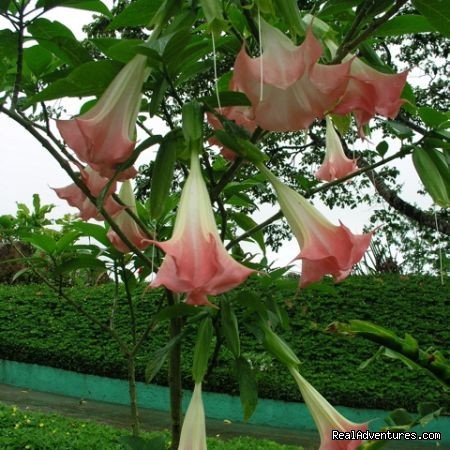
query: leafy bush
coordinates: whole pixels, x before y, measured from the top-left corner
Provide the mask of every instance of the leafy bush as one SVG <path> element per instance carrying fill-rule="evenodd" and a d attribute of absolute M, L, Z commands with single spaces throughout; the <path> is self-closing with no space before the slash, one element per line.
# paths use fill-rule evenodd
<path fill-rule="evenodd" d="M 398 361 L 378 360 L 363 370 L 358 370 L 360 363 L 371 357 L 377 350 L 377 346 L 364 340 L 337 337 L 323 331 L 330 322 L 360 318 L 391 328 L 401 336 L 406 332 L 412 334 L 423 348 L 431 346 L 441 349 L 450 342 L 450 333 L 447 320 L 450 301 L 438 279 L 430 277 L 405 277 L 393 275 L 380 277 L 353 277 L 338 286 L 328 282 L 320 283 L 294 294 L 297 280 L 288 278 L 274 284 L 269 278 L 254 279 L 232 295 L 236 297 L 234 304 L 241 324 L 241 343 L 244 354 L 250 359 L 257 374 L 260 397 L 300 402 L 298 389 L 284 367 L 265 354 L 242 326 L 248 321 L 239 305 L 252 296 L 274 299 L 287 311 L 291 325 L 287 331 L 277 330 L 286 339 L 302 361 L 301 372 L 334 404 L 358 407 L 392 409 L 403 407 L 415 412 L 418 403 L 422 401 L 436 401 L 445 406 L 450 406 L 450 397 L 426 372 L 410 370 Z M 25 286 L 0 286 L 0 358 L 46 365 L 93 374 L 121 378 L 126 377 L 126 366 L 117 346 L 106 333 L 99 331 L 47 288 L 40 285 Z M 82 303 L 84 307 L 97 317 L 108 323 L 114 296 L 114 286 L 107 285 L 95 288 L 67 290 L 68 294 Z M 205 383 L 205 390 L 238 394 L 238 387 L 231 368 L 231 354 L 222 347 L 215 366 Z M 156 291 L 145 291 L 142 285 L 137 296 L 138 328 L 144 329 L 152 313 L 156 309 L 160 293 Z M 166 327 L 162 326 L 152 334 L 139 355 L 138 364 L 138 379 L 143 380 L 145 367 L 154 351 L 162 347 L 167 341 Z M 120 294 L 114 314 L 114 326 L 119 333 L 126 335 L 128 326 L 127 303 Z M 183 363 L 183 385 L 192 388 L 191 361 L 186 357 Z M 153 382 L 166 386 L 167 372 L 164 365 Z M 193 340 L 188 334 L 183 341 L 183 349 L 192 349 Z"/>
<path fill-rule="evenodd" d="M 130 434 L 124 429 L 120 429 L 105 425 L 97 424 L 93 422 L 66 418 L 53 414 L 44 414 L 22 410 L 12 406 L 7 406 L 0 403 L 0 449 L 5 450 L 56 450 L 125 450 L 119 442 L 119 438 Z M 213 450 L 299 450 L 298 447 L 281 445 L 271 441 L 261 440 L 245 437 L 238 437 L 225 442 L 215 438 L 208 439 L 208 449 Z M 143 433 L 142 437 L 150 439 L 162 435 L 169 441 L 169 433 Z"/>

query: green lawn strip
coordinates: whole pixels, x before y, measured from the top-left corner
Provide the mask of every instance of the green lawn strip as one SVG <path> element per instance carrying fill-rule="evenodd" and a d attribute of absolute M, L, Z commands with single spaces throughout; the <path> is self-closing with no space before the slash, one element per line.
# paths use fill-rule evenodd
<path fill-rule="evenodd" d="M 425 371 L 412 371 L 398 361 L 384 360 L 375 362 L 362 371 L 358 369 L 359 364 L 373 355 L 378 347 L 361 339 L 338 337 L 322 332 L 334 320 L 364 319 L 391 328 L 401 336 L 406 332 L 412 334 L 423 348 L 434 347 L 444 350 L 450 340 L 450 331 L 448 326 L 449 300 L 446 287 L 441 286 L 438 278 L 426 277 L 379 276 L 375 277 L 352 277 L 337 286 L 327 280 L 296 293 L 296 280 L 287 279 L 281 284 L 271 284 L 263 278 L 250 281 L 243 288 L 259 297 L 273 298 L 287 311 L 292 325 L 288 331 L 280 332 L 302 360 L 301 372 L 334 404 L 365 408 L 378 408 L 390 410 L 400 407 L 415 411 L 418 403 L 424 401 L 436 401 L 450 409 L 450 397 Z M 45 365 L 92 374 L 121 378 L 126 376 L 126 366 L 115 343 L 103 332 L 94 327 L 48 289 L 39 285 L 19 286 L 0 286 L 0 358 Z M 265 354 L 243 327 L 242 311 L 237 306 L 237 313 L 241 320 L 241 345 L 244 355 L 251 360 L 257 374 L 260 397 L 291 401 L 301 401 L 298 389 L 284 367 Z M 85 308 L 108 324 L 115 286 L 106 285 L 94 288 L 68 288 L 67 293 L 82 302 Z M 204 390 L 238 394 L 238 387 L 230 366 L 231 354 L 225 348 L 219 353 L 218 363 L 205 383 Z M 140 329 L 144 329 L 161 295 L 161 291 L 145 290 L 143 285 L 139 290 L 137 322 Z M 138 378 L 143 381 L 145 365 L 154 351 L 163 346 L 167 339 L 166 323 L 149 337 L 138 358 Z M 183 341 L 183 385 L 187 388 L 192 387 L 191 364 L 193 336 L 188 335 Z M 115 330 L 125 335 L 128 322 L 126 301 L 121 297 L 114 315 Z M 167 370 L 164 366 L 153 382 L 166 386 Z M 235 290 L 228 294 L 231 299 L 239 291 Z"/>
<path fill-rule="evenodd" d="M 89 421 L 67 418 L 54 414 L 43 414 L 0 404 L 0 449 L 6 450 L 120 450 L 125 448 L 119 443 L 119 437 L 131 434 L 126 429 L 122 429 Z M 271 441 L 244 437 L 240 437 L 225 441 L 215 438 L 208 438 L 208 450 L 302 450 L 298 447 L 282 445 Z M 154 433 L 142 433 L 142 437 L 150 439 L 163 434 L 169 443 L 169 433 Z"/>

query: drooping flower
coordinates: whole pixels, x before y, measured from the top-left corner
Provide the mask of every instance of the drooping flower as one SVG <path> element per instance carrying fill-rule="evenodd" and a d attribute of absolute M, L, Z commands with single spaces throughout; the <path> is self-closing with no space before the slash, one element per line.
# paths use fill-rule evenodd
<path fill-rule="evenodd" d="M 69 205 L 80 209 L 80 218 L 84 220 L 94 219 L 99 221 L 104 219 L 97 208 L 87 197 L 75 183 L 62 188 L 53 188 L 58 197 L 67 201 Z M 80 170 L 80 174 L 82 179 L 93 196 L 96 197 L 100 194 L 107 183 L 108 179 L 101 176 L 93 169 L 88 166 Z M 103 207 L 109 215 L 114 215 L 124 208 L 121 205 L 111 198 L 111 194 L 116 190 L 116 183 L 112 183 L 103 203 Z"/>
<path fill-rule="evenodd" d="M 335 65 L 324 65 L 317 63 L 322 53 L 322 47 L 309 28 L 303 43 L 299 46 L 295 46 L 290 39 L 279 30 L 262 21 L 261 30 L 263 54 L 257 58 L 250 58 L 243 47 L 235 60 L 233 82 L 237 89 L 245 93 L 252 103 L 255 123 L 265 130 L 285 132 L 307 129 L 316 118 L 323 118 L 327 112 L 333 109 L 346 89 L 351 61 Z"/>
<path fill-rule="evenodd" d="M 400 97 L 406 82 L 408 71 L 397 74 L 390 74 L 379 72 L 368 65 L 358 58 L 350 56 L 345 58 L 351 62 L 350 79 L 344 94 L 342 98 L 332 112 L 338 114 L 342 114 L 353 113 L 357 122 L 361 135 L 362 133 L 362 127 L 369 122 L 371 118 L 377 114 L 391 119 L 395 118 L 404 102 Z"/>
<path fill-rule="evenodd" d="M 358 170 L 358 167 L 355 160 L 347 158 L 344 152 L 341 141 L 337 133 L 329 116 L 326 116 L 326 151 L 325 158 L 321 166 L 315 175 L 318 179 L 325 181 L 332 181 L 346 176 Z"/>
<path fill-rule="evenodd" d="M 125 210 L 121 210 L 114 217 L 115 222 L 131 243 L 136 247 L 140 249 L 143 249 L 149 246 L 148 237 L 138 226 L 134 220 Z M 136 215 L 137 215 L 136 203 L 130 180 L 127 180 L 123 182 L 119 195 L 120 198 L 127 207 Z M 129 247 L 125 244 L 115 231 L 111 228 L 107 233 L 107 237 L 117 250 L 123 253 L 126 253 L 130 251 Z"/>
<path fill-rule="evenodd" d="M 190 304 L 201 305 L 209 304 L 207 295 L 217 295 L 233 288 L 240 284 L 254 271 L 240 264 L 229 255 L 224 247 L 219 235 L 207 189 L 202 175 L 198 155 L 191 156 L 191 169 L 182 192 L 172 238 L 165 242 L 153 242 L 167 254 L 155 278 L 150 287 L 158 287 L 162 285 L 175 292 L 188 294 L 186 302 Z"/>
<path fill-rule="evenodd" d="M 66 143 L 76 154 L 80 160 L 88 164 L 103 176 L 110 177 L 114 174 L 118 165 L 126 161 L 132 154 L 135 144 L 134 138 L 136 117 L 139 112 L 142 86 L 149 73 L 146 63 L 147 59 L 142 55 L 137 55 L 129 63 L 125 65 L 106 90 L 95 105 L 88 112 L 70 120 L 57 120 L 57 126 L 59 131 Z M 133 177 L 137 173 L 132 166 L 119 176 L 121 180 Z"/>
<path fill-rule="evenodd" d="M 367 423 L 361 424 L 354 423 L 346 419 L 304 378 L 300 374 L 295 368 L 290 368 L 291 373 L 298 385 L 304 400 L 310 412 L 319 431 L 321 441 L 319 450 L 355 450 L 364 442 L 360 439 L 342 440 L 332 440 L 332 431 L 346 432 L 350 433 L 352 430 L 364 432 L 368 429 Z"/>
<path fill-rule="evenodd" d="M 344 280 L 350 273 L 354 264 L 360 260 L 370 244 L 372 233 L 357 235 L 352 234 L 350 230 L 342 224 L 336 226 L 331 223 L 311 204 L 303 197 L 292 189 L 285 185 L 279 180 L 264 166 L 260 165 L 260 169 L 266 174 L 275 190 L 282 211 L 299 243 L 301 250 L 299 254 L 295 259 L 302 259 L 301 286 L 304 287 L 321 279 L 325 274 L 331 274 L 337 282 Z"/>
<path fill-rule="evenodd" d="M 205 416 L 202 398 L 202 383 L 196 383 L 183 423 L 178 450 L 207 450 L 206 437 Z"/>

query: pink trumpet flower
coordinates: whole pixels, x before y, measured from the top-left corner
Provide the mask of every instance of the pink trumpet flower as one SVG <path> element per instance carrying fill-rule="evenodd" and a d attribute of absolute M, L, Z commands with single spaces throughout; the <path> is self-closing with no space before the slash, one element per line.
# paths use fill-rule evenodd
<path fill-rule="evenodd" d="M 139 249 L 143 249 L 149 246 L 148 237 L 138 226 L 134 220 L 125 210 L 121 210 L 114 217 L 115 222 L 131 243 Z M 119 195 L 120 198 L 127 207 L 136 215 L 137 215 L 136 203 L 130 180 L 127 180 L 123 182 Z M 122 240 L 112 228 L 107 232 L 107 237 L 116 249 L 123 253 L 126 253 L 131 251 L 127 245 Z"/>
<path fill-rule="evenodd" d="M 290 39 L 279 30 L 262 21 L 261 25 L 262 57 L 250 58 L 243 47 L 235 60 L 233 82 L 237 89 L 245 93 L 250 100 L 253 107 L 255 124 L 266 130 L 283 132 L 307 129 L 315 119 L 324 117 L 326 113 L 335 107 L 347 87 L 351 61 L 335 65 L 324 65 L 317 63 L 322 53 L 322 47 L 309 28 L 303 43 L 299 46 L 295 46 Z"/>
<path fill-rule="evenodd" d="M 340 138 L 335 130 L 331 120 L 327 115 L 326 120 L 326 153 L 325 158 L 320 168 L 315 174 L 317 178 L 323 181 L 332 181 L 346 176 L 358 170 L 358 167 L 355 160 L 347 158 L 344 152 Z"/>
<path fill-rule="evenodd" d="M 57 126 L 61 135 L 67 144 L 76 154 L 80 160 L 87 163 L 103 176 L 110 178 L 115 172 L 118 165 L 126 161 L 132 154 L 135 144 L 134 138 L 136 117 L 139 112 L 142 86 L 149 73 L 146 56 L 137 55 L 127 64 L 121 70 L 94 106 L 86 113 L 71 120 L 57 120 Z M 119 181 L 136 176 L 136 170 L 131 166 L 119 176 Z"/>
<path fill-rule="evenodd" d="M 376 114 L 393 119 L 397 116 L 400 108 L 405 101 L 400 98 L 402 92 L 406 82 L 408 71 L 397 74 L 390 74 L 379 72 L 363 62 L 361 59 L 350 56 L 346 58 L 351 61 L 350 78 L 347 88 L 342 98 L 332 112 L 336 114 L 346 114 L 352 112 L 357 122 L 361 134 L 363 136 L 362 127 L 368 123 Z"/>
<path fill-rule="evenodd" d="M 301 251 L 295 259 L 302 259 L 302 270 L 300 287 L 304 287 L 314 282 L 321 280 L 324 275 L 331 274 L 337 283 L 343 280 L 350 274 L 352 268 L 362 257 L 370 244 L 372 233 L 360 235 L 355 235 L 342 223 L 338 226 L 333 225 L 312 205 L 303 197 L 292 189 L 286 186 L 279 180 L 264 166 L 260 165 L 261 170 L 266 174 L 276 192 L 281 209 L 300 245 Z"/>
<path fill-rule="evenodd" d="M 183 423 L 178 450 L 207 450 L 206 436 L 205 417 L 204 408 L 202 400 L 202 383 L 196 383 L 191 400 L 188 407 Z"/>
<path fill-rule="evenodd" d="M 171 240 L 164 242 L 153 242 L 167 254 L 155 278 L 150 287 L 158 287 L 162 285 L 175 292 L 188 294 L 186 303 L 197 305 L 209 305 L 207 295 L 217 295 L 227 291 L 242 283 L 254 270 L 248 268 L 235 261 L 227 252 L 219 236 L 209 196 L 202 174 L 198 156 L 193 154 L 191 158 L 191 170 L 183 189 L 180 201 L 173 234 Z"/>
<path fill-rule="evenodd" d="M 58 197 L 67 201 L 69 205 L 80 209 L 80 218 L 86 221 L 90 219 L 103 220 L 103 218 L 96 207 L 81 190 L 75 183 L 62 188 L 53 188 Z M 88 166 L 80 170 L 80 174 L 83 181 L 93 196 L 97 197 L 101 192 L 109 180 L 101 176 L 94 170 Z M 109 215 L 113 215 L 119 212 L 123 207 L 111 198 L 111 194 L 116 190 L 116 183 L 112 183 L 104 202 L 103 207 Z"/>
<path fill-rule="evenodd" d="M 319 431 L 321 441 L 319 450 L 355 450 L 364 442 L 360 439 L 346 440 L 332 440 L 332 430 L 342 432 L 360 431 L 363 432 L 368 430 L 368 423 L 359 424 L 349 421 L 338 412 L 309 382 L 305 380 L 295 368 L 290 368 L 291 373 L 298 385 L 304 400 L 310 412 Z"/>

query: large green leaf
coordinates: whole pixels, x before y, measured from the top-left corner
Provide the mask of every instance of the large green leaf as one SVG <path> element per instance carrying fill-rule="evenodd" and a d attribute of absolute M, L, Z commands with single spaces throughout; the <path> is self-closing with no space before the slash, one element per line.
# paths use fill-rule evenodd
<path fill-rule="evenodd" d="M 132 59 L 138 52 L 138 47 L 144 42 L 137 39 L 126 39 L 104 38 L 97 38 L 90 41 L 104 54 L 108 57 L 117 61 L 124 63 L 126 63 Z"/>
<path fill-rule="evenodd" d="M 0 30 L 0 54 L 1 56 L 0 60 L 3 58 L 8 58 L 15 59 L 17 52 L 17 47 L 18 33 L 12 31 L 8 29 Z"/>
<path fill-rule="evenodd" d="M 246 231 L 250 230 L 258 225 L 251 217 L 244 213 L 237 212 L 233 214 L 233 217 L 239 227 Z M 265 254 L 266 249 L 265 247 L 264 236 L 262 230 L 258 230 L 249 237 L 254 240 Z"/>
<path fill-rule="evenodd" d="M 103 226 L 95 224 L 83 222 L 77 222 L 70 225 L 75 230 L 79 231 L 83 236 L 91 237 L 107 247 L 111 246 L 109 239 L 107 237 L 107 231 Z"/>
<path fill-rule="evenodd" d="M 437 29 L 431 24 L 427 18 L 421 15 L 409 14 L 398 16 L 387 22 L 377 29 L 375 33 L 376 36 L 395 36 L 407 34 L 433 32 Z"/>
<path fill-rule="evenodd" d="M 173 179 L 177 150 L 180 145 L 184 145 L 184 141 L 180 131 L 175 130 L 168 133 L 164 138 L 159 148 L 155 161 L 152 175 L 150 197 L 150 211 L 152 218 L 159 219 L 165 210 L 166 204 L 168 200 Z"/>
<path fill-rule="evenodd" d="M 105 15 L 111 18 L 111 14 L 108 8 L 99 0 L 40 0 L 36 3 L 38 7 L 42 7 L 47 10 L 57 7 L 63 7 L 79 9 L 97 12 Z"/>
<path fill-rule="evenodd" d="M 413 161 L 417 172 L 426 190 L 437 204 L 443 207 L 450 207 L 450 170 L 444 155 L 438 150 L 431 148 L 425 150 L 421 148 L 416 148 L 413 153 Z"/>
<path fill-rule="evenodd" d="M 240 355 L 240 341 L 237 318 L 231 306 L 231 304 L 227 301 L 223 301 L 221 304 L 221 316 L 222 330 L 226 340 L 228 348 L 231 350 L 235 358 L 238 358 Z"/>
<path fill-rule="evenodd" d="M 38 45 L 26 48 L 25 48 L 23 52 L 24 57 L 24 61 L 27 67 L 38 77 L 46 72 L 51 69 L 52 65 L 53 57 L 51 52 L 47 50 L 42 46 Z"/>
<path fill-rule="evenodd" d="M 416 9 L 424 16 L 428 19 L 431 24 L 441 33 L 446 37 L 450 37 L 450 0 L 413 0 L 413 4 Z"/>
<path fill-rule="evenodd" d="M 136 0 L 128 5 L 123 11 L 112 20 L 108 27 L 110 29 L 115 29 L 123 27 L 135 27 L 148 25 L 149 23 L 160 7 L 165 2 L 162 0 Z"/>
<path fill-rule="evenodd" d="M 65 78 L 57 80 L 51 84 L 41 92 L 29 99 L 29 105 L 41 101 L 50 100 L 65 97 L 81 97 L 95 95 L 100 95 L 106 89 L 120 69 L 121 65 L 112 61 L 96 61 L 83 64 L 73 70 Z"/>
<path fill-rule="evenodd" d="M 194 351 L 192 373 L 193 371 L 193 378 L 196 383 L 202 382 L 204 376 L 207 370 L 210 349 L 214 331 L 211 317 L 207 316 L 199 325 Z"/>
<path fill-rule="evenodd" d="M 91 58 L 89 53 L 77 40 L 71 31 L 61 23 L 56 21 L 52 21 L 42 18 L 34 20 L 28 27 L 28 30 L 35 39 L 45 48 L 50 51 L 67 64 L 75 66 L 90 61 Z"/>
<path fill-rule="evenodd" d="M 240 357 L 235 360 L 235 368 L 240 390 L 240 398 L 243 411 L 244 421 L 247 421 L 252 415 L 257 406 L 258 396 L 257 385 L 254 372 L 249 363 L 244 357 Z"/>

